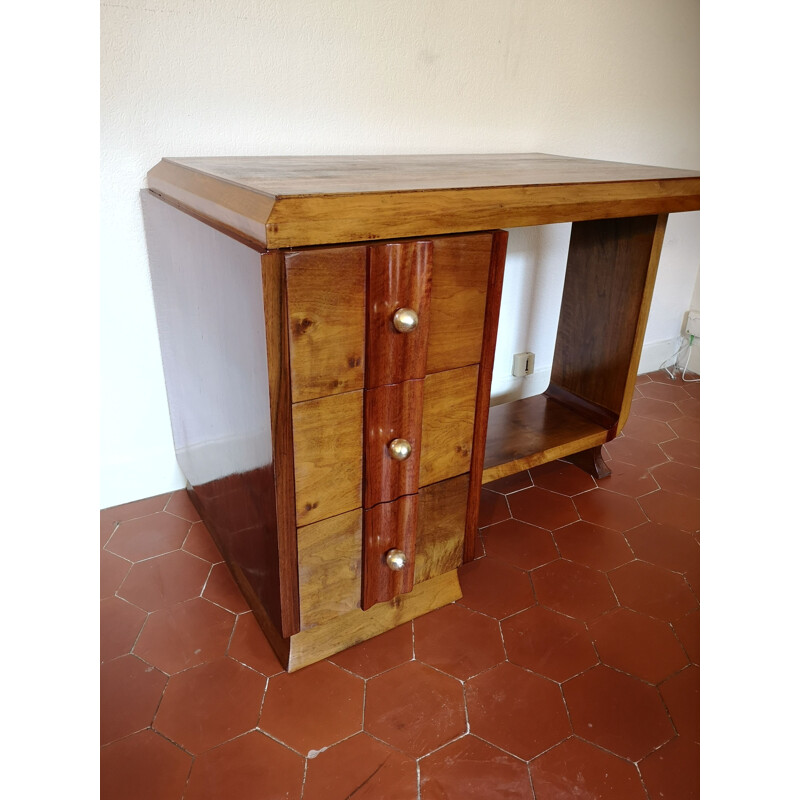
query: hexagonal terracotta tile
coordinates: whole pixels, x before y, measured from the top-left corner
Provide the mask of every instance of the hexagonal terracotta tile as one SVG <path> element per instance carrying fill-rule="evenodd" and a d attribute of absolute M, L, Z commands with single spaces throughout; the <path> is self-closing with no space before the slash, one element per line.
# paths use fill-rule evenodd
<path fill-rule="evenodd" d="M 361 730 L 364 704 L 364 680 L 347 672 L 326 661 L 321 661 L 292 674 L 282 673 L 270 679 L 258 727 L 303 755 L 321 750 Z"/>
<path fill-rule="evenodd" d="M 101 600 L 113 596 L 128 573 L 132 565 L 129 561 L 117 556 L 106 550 L 102 549 L 100 555 L 100 580 Z"/>
<path fill-rule="evenodd" d="M 151 559 L 134 564 L 118 591 L 119 595 L 147 611 L 155 611 L 200 595 L 209 573 L 209 563 L 179 550 Z"/>
<path fill-rule="evenodd" d="M 682 495 L 674 494 L 664 490 L 660 490 L 639 499 L 640 506 L 651 521 L 675 527 L 688 532 L 692 532 L 698 530 L 700 526 L 700 499 Z"/>
<path fill-rule="evenodd" d="M 575 733 L 581 737 L 631 761 L 637 761 L 668 741 L 676 734 L 656 689 L 640 680 L 621 673 L 603 665 L 599 665 L 564 683 L 563 689 Z"/>
<path fill-rule="evenodd" d="M 527 573 L 504 562 L 487 556 L 478 560 L 470 562 L 459 568 L 459 578 L 463 594 L 459 604 L 488 615 L 501 619 L 534 604 L 533 590 Z"/>
<path fill-rule="evenodd" d="M 416 661 L 411 661 L 367 681 L 364 727 L 367 732 L 413 757 L 418 758 L 466 732 L 466 722 L 462 684 L 456 680 Z"/>
<path fill-rule="evenodd" d="M 642 396 L 660 400 L 671 403 L 677 403 L 690 398 L 683 386 L 673 383 L 649 382 L 651 383 L 639 386 Z"/>
<path fill-rule="evenodd" d="M 618 608 L 588 623 L 590 632 L 601 661 L 605 664 L 654 684 L 658 683 L 687 665 L 688 661 L 684 651 L 669 625 L 664 622 L 628 609 Z"/>
<path fill-rule="evenodd" d="M 408 800 L 417 796 L 417 769 L 413 759 L 364 733 L 360 733 L 327 749 L 307 762 L 307 771 L 303 793 L 303 800 L 331 800 L 335 798 L 362 798 L 366 800 Z"/>
<path fill-rule="evenodd" d="M 116 800 L 174 800 L 181 797 L 192 765 L 191 756 L 152 730 L 145 730 L 115 742 L 101 749 L 100 756 L 100 797 Z"/>
<path fill-rule="evenodd" d="M 581 520 L 554 532 L 553 537 L 563 558 L 594 569 L 605 571 L 619 566 L 632 560 L 634 555 L 625 538 L 618 532 Z"/>
<path fill-rule="evenodd" d="M 647 467 L 634 465 L 616 459 L 608 461 L 607 465 L 611 471 L 611 475 L 598 481 L 600 488 L 626 496 L 636 498 L 652 492 L 658 490 L 659 486 L 652 477 Z"/>
<path fill-rule="evenodd" d="M 700 414 L 700 403 L 698 399 L 689 397 L 676 403 L 677 406 L 686 417 L 699 418 Z"/>
<path fill-rule="evenodd" d="M 647 521 L 646 517 L 635 500 L 629 497 L 602 488 L 577 496 L 574 500 L 576 508 L 582 519 L 608 529 L 624 532 Z"/>
<path fill-rule="evenodd" d="M 268 677 L 275 675 L 283 671 L 283 668 L 251 611 L 237 616 L 228 651 L 228 656 Z"/>
<path fill-rule="evenodd" d="M 606 445 L 612 459 L 639 466 L 650 467 L 666 461 L 666 456 L 657 444 L 643 441 L 632 437 L 623 436 L 613 440 Z"/>
<path fill-rule="evenodd" d="M 648 800 L 642 781 L 635 767 L 630 763 L 577 738 L 572 737 L 531 762 L 529 766 L 537 800 L 569 800 L 574 797 L 589 800 Z"/>
<path fill-rule="evenodd" d="M 184 489 L 173 493 L 163 510 L 178 517 L 193 523 L 201 520 L 199 513 L 189 497 L 188 493 Z"/>
<path fill-rule="evenodd" d="M 420 800 L 443 800 L 447 798 L 462 800 L 502 800 L 506 798 L 533 799 L 527 768 L 524 762 L 471 735 L 467 735 L 448 745 L 420 761 Z M 408 794 L 406 799 L 416 795 Z"/>
<path fill-rule="evenodd" d="M 267 798 L 279 798 L 289 800 L 299 800 L 303 783 L 304 763 L 303 758 L 259 731 L 253 731 L 199 755 L 193 765 L 184 800 L 217 800 L 224 797 L 236 798 L 236 800 L 263 800 Z"/>
<path fill-rule="evenodd" d="M 621 605 L 668 622 L 679 619 L 698 606 L 697 600 L 683 577 L 676 573 L 642 561 L 635 561 L 607 573 Z"/>
<path fill-rule="evenodd" d="M 694 467 L 700 467 L 700 443 L 683 438 L 677 438 L 670 441 L 666 442 L 660 444 L 661 449 L 670 460 L 674 461 Z"/>
<path fill-rule="evenodd" d="M 131 561 L 136 562 L 179 549 L 188 534 L 191 523 L 164 512 L 158 512 L 148 516 L 120 523 L 106 545 L 107 550 Z"/>
<path fill-rule="evenodd" d="M 700 800 L 700 750 L 699 745 L 690 741 L 684 737 L 678 736 L 643 760 L 639 765 L 640 770 L 651 797 L 660 800 Z"/>
<path fill-rule="evenodd" d="M 394 667 L 413 658 L 413 640 L 412 623 L 408 622 L 332 656 L 328 660 L 339 666 L 364 678 L 369 678 Z"/>
<path fill-rule="evenodd" d="M 551 532 L 515 519 L 509 519 L 487 528 L 482 532 L 486 554 L 507 562 L 523 570 L 530 570 L 554 560 L 559 557 Z"/>
<path fill-rule="evenodd" d="M 576 675 L 597 663 L 598 659 L 584 623 L 537 605 L 502 621 L 503 636 L 509 661 L 544 676 L 560 682 Z"/>
<path fill-rule="evenodd" d="M 507 496 L 508 501 L 513 517 L 551 531 L 578 520 L 578 516 L 571 498 L 535 486 Z"/>
<path fill-rule="evenodd" d="M 483 527 L 507 519 L 511 516 L 508 507 L 505 496 L 494 492 L 488 491 L 482 488 L 480 497 L 478 526 Z"/>
<path fill-rule="evenodd" d="M 700 740 L 700 672 L 698 666 L 692 665 L 662 683 L 659 687 L 660 692 L 679 735 L 699 744 Z"/>
<path fill-rule="evenodd" d="M 672 626 L 684 648 L 691 662 L 698 665 L 700 664 L 700 611 L 699 608 L 672 622 Z"/>
<path fill-rule="evenodd" d="M 630 416 L 627 421 L 624 428 L 624 434 L 625 438 L 637 439 L 640 441 L 658 444 L 675 439 L 675 432 L 664 422 L 654 420 L 639 416 Z"/>
<path fill-rule="evenodd" d="M 675 404 L 668 402 L 656 399 L 642 397 L 633 399 L 631 405 L 631 414 L 665 422 L 668 422 L 682 416 L 682 414 Z"/>
<path fill-rule="evenodd" d="M 100 648 L 101 662 L 109 661 L 121 655 L 130 653 L 143 627 L 147 614 L 137 607 L 118 597 L 111 597 L 101 601 L 100 608 Z"/>
<path fill-rule="evenodd" d="M 214 564 L 222 562 L 223 558 L 218 549 L 205 525 L 201 521 L 193 524 L 182 546 L 183 550 Z"/>
<path fill-rule="evenodd" d="M 207 599 L 236 614 L 245 612 L 249 610 L 249 606 L 243 595 L 233 579 L 229 569 L 225 563 L 218 563 L 212 567 L 202 594 Z"/>
<path fill-rule="evenodd" d="M 618 604 L 605 573 L 562 559 L 535 570 L 530 573 L 537 598 L 540 604 L 572 617 L 588 621 Z"/>
<path fill-rule="evenodd" d="M 483 489 L 503 494 L 507 494 L 515 492 L 533 485 L 530 475 L 527 469 L 522 471 L 493 481 L 483 485 Z"/>
<path fill-rule="evenodd" d="M 638 559 L 680 573 L 700 565 L 700 548 L 692 534 L 670 526 L 648 522 L 643 525 L 626 532 L 625 536 Z"/>
<path fill-rule="evenodd" d="M 573 496 L 596 487 L 595 479 L 572 463 L 564 461 L 552 461 L 534 468 L 529 471 L 535 486 L 568 496 Z"/>
<path fill-rule="evenodd" d="M 266 680 L 263 676 L 226 657 L 174 674 L 169 680 L 152 727 L 194 754 L 199 754 L 255 728 L 258 721 Z"/>
<path fill-rule="evenodd" d="M 678 463 L 673 461 L 661 464 L 651 469 L 651 474 L 663 490 L 677 494 L 696 498 L 700 497 L 700 473 L 698 468 Z"/>
<path fill-rule="evenodd" d="M 673 419 L 668 422 L 669 426 L 680 438 L 696 442 L 700 442 L 700 424 L 699 419 L 688 417 L 682 417 Z"/>
<path fill-rule="evenodd" d="M 417 618 L 414 622 L 414 651 L 417 659 L 461 680 L 465 680 L 505 660 L 505 654 L 498 621 L 456 604 L 451 604 Z"/>
<path fill-rule="evenodd" d="M 229 642 L 235 619 L 234 615 L 202 598 L 198 597 L 150 614 L 134 649 L 135 654 L 169 675 L 225 655 Z"/>
<path fill-rule="evenodd" d="M 159 511 L 163 511 L 172 494 L 171 492 L 116 506 L 101 510 L 101 520 L 117 523 L 149 515 Z"/>
<path fill-rule="evenodd" d="M 570 724 L 558 684 L 530 672 L 518 666 L 505 662 L 467 682 L 466 697 L 471 732 L 483 739 L 526 761 L 540 754 L 571 734 Z"/>
<path fill-rule="evenodd" d="M 100 669 L 100 728 L 101 744 L 106 744 L 141 730 L 150 726 L 167 682 L 167 677 L 162 673 L 133 655 L 125 655 L 103 664 Z"/>

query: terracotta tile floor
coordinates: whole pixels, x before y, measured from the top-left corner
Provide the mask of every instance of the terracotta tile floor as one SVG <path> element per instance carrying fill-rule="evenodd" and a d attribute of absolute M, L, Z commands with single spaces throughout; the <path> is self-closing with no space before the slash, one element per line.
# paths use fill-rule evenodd
<path fill-rule="evenodd" d="M 483 488 L 481 531 L 484 555 L 461 570 L 464 599 L 294 674 L 284 673 L 264 640 L 202 522 L 183 491 L 101 511 L 101 783 L 103 800 L 195 800 L 199 798 L 365 800 L 490 800 L 494 798 L 690 800 L 699 796 L 699 383 L 672 382 L 663 372 L 639 377 L 631 418 L 624 435 L 605 447 L 612 476 L 598 483 L 569 463 L 557 462 L 497 481 Z"/>

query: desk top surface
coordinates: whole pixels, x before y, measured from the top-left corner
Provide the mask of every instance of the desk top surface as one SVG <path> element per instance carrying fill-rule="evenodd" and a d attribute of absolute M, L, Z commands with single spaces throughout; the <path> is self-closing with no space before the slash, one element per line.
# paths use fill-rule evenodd
<path fill-rule="evenodd" d="M 149 188 L 169 202 L 259 249 L 430 235 L 580 220 L 693 210 L 699 208 L 699 172 L 535 153 L 531 154 L 361 156 L 165 158 L 147 174 Z"/>

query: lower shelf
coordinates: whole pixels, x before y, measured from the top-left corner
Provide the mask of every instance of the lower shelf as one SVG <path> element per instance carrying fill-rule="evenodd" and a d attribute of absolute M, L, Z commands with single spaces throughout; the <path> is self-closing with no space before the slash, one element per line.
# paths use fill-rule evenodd
<path fill-rule="evenodd" d="M 579 412 L 545 395 L 537 395 L 512 402 L 490 407 L 482 483 L 486 483 L 605 443 L 608 438 L 608 428 L 589 420 Z"/>

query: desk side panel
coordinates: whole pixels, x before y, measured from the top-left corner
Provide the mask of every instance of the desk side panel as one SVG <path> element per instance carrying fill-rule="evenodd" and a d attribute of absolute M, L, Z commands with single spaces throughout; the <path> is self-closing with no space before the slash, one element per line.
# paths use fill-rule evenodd
<path fill-rule="evenodd" d="M 296 594 L 296 562 L 281 569 L 279 522 L 285 517 L 284 500 L 276 486 L 286 474 L 284 447 L 275 447 L 271 416 L 261 255 L 148 194 L 142 193 L 153 290 L 176 456 L 203 518 L 238 580 L 249 582 L 245 595 L 260 602 L 277 630 L 288 636 L 292 631 L 292 572 Z M 279 326 L 279 320 L 267 319 L 268 326 Z"/>

